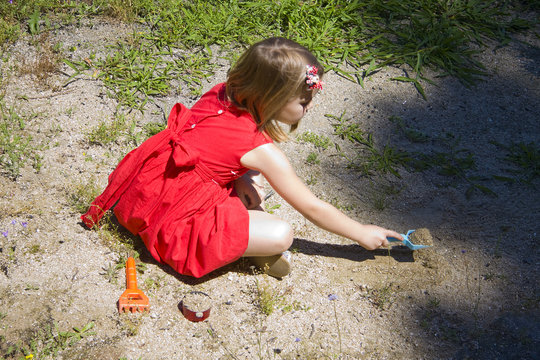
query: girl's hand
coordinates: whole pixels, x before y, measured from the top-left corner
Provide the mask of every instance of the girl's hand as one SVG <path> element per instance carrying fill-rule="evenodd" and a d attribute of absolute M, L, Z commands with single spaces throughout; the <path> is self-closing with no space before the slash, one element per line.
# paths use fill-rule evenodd
<path fill-rule="evenodd" d="M 262 175 L 258 171 L 249 170 L 248 172 L 234 182 L 234 186 L 237 193 L 240 199 L 244 205 L 247 209 L 257 209 L 262 208 L 262 204 L 264 196 L 264 188 Z"/>
<path fill-rule="evenodd" d="M 385 229 L 381 227 L 374 225 L 362 225 L 362 229 L 357 242 L 363 247 L 368 250 L 374 250 L 383 247 L 389 246 L 389 241 L 388 243 L 387 237 L 392 237 L 403 241 L 403 237 L 398 233 L 394 231 Z"/>

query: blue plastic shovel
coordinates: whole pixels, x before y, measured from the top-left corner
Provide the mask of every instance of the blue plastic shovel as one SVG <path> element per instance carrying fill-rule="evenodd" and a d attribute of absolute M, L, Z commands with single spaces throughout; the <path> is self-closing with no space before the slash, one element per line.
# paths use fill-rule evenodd
<path fill-rule="evenodd" d="M 409 239 L 409 235 L 413 233 L 416 230 L 409 230 L 405 236 L 405 234 L 401 234 L 404 239 L 401 243 L 406 246 L 410 249 L 413 250 L 417 250 L 429 247 L 431 246 L 426 245 L 416 245 L 412 243 Z M 387 237 L 388 242 L 401 242 L 401 241 L 395 238 L 391 237 Z"/>

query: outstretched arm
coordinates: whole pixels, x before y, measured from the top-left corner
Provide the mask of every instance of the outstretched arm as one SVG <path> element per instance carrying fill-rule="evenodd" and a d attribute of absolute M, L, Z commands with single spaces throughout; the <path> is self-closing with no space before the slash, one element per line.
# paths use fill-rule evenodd
<path fill-rule="evenodd" d="M 353 240 L 368 250 L 376 249 L 382 246 L 388 246 L 387 236 L 402 239 L 401 235 L 394 231 L 385 229 L 374 225 L 363 225 L 353 220 L 331 205 L 317 198 L 298 177 L 284 153 L 273 144 L 264 144 L 245 154 L 241 159 L 242 166 L 261 172 L 277 193 L 305 217 L 316 225 L 326 230 Z"/>

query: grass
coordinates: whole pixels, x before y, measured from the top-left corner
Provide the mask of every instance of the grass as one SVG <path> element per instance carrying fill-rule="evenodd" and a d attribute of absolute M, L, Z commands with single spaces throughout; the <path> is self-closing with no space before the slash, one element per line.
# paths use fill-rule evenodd
<path fill-rule="evenodd" d="M 27 163 L 31 163 L 35 170 L 40 171 L 42 156 L 39 154 L 40 146 L 36 144 L 26 128 L 28 117 L 19 115 L 15 107 L 6 105 L 0 98 L 0 169 L 10 178 L 15 179 L 20 175 L 20 171 Z"/>
<path fill-rule="evenodd" d="M 400 179 L 398 168 L 405 166 L 412 160 L 407 152 L 398 150 L 390 145 L 376 146 L 372 134 L 364 132 L 357 123 L 350 119 L 345 118 L 345 112 L 338 116 L 327 114 L 325 116 L 333 120 L 334 134 L 340 138 L 354 144 L 358 150 L 352 159 L 342 152 L 341 155 L 347 158 L 350 168 L 360 170 L 364 175 L 369 176 L 374 173 L 385 174 L 390 173 Z"/>
<path fill-rule="evenodd" d="M 408 1 L 392 0 L 383 2 L 372 0 L 312 0 L 301 2 L 290 0 L 239 1 L 125 0 L 96 0 L 91 3 L 55 0 L 30 0 L 11 4 L 7 1 L 0 3 L 0 44 L 11 43 L 23 34 L 38 36 L 65 24 L 81 25 L 81 19 L 92 19 L 98 16 L 111 16 L 121 21 L 143 23 L 129 39 L 118 41 L 107 55 L 89 65 L 78 59 L 69 60 L 75 75 L 79 75 L 90 66 L 121 105 L 143 111 L 147 102 L 185 86 L 192 94 L 199 95 L 203 80 L 214 72 L 212 44 L 223 49 L 223 56 L 232 60 L 237 54 L 237 49 L 262 38 L 279 35 L 293 39 L 310 48 L 323 62 L 326 68 L 362 85 L 366 77 L 390 64 L 404 65 L 408 70 L 405 75 L 393 80 L 411 82 L 425 98 L 422 82 L 428 81 L 425 74 L 428 67 L 436 70 L 441 76 L 450 75 L 458 78 L 467 84 L 472 84 L 485 74 L 482 65 L 474 58 L 484 47 L 487 40 L 494 40 L 504 44 L 509 41 L 509 33 L 531 28 L 534 24 L 519 17 L 521 1 L 489 1 L 469 0 L 448 2 L 439 0 Z"/>
<path fill-rule="evenodd" d="M 436 170 L 438 174 L 449 180 L 449 185 L 456 185 L 459 180 L 466 184 L 466 195 L 469 199 L 474 193 L 479 192 L 485 195 L 494 196 L 498 196 L 495 192 L 481 183 L 490 177 L 472 174 L 477 168 L 476 158 L 471 151 L 460 147 L 460 139 L 449 133 L 445 133 L 444 135 L 437 138 L 437 142 L 448 149 L 444 151 L 433 151 L 430 153 L 421 153 L 415 154 L 414 160 L 411 162 L 411 166 L 417 170 L 424 171 L 432 168 Z"/>
<path fill-rule="evenodd" d="M 281 313 L 287 313 L 293 311 L 306 311 L 310 309 L 296 300 L 292 302 L 287 302 L 287 296 L 292 290 L 290 287 L 282 291 L 277 290 L 267 281 L 260 281 L 256 276 L 255 281 L 255 302 L 261 313 L 267 316 L 271 315 L 277 308 L 283 312 Z"/>
<path fill-rule="evenodd" d="M 15 343 L 8 343 L 0 335 L 0 356 L 7 359 L 11 358 L 16 359 L 32 359 L 57 358 L 58 354 L 62 351 L 72 347 L 81 340 L 87 336 L 95 335 L 93 322 L 90 322 L 85 325 L 80 327 L 74 327 L 70 330 L 64 331 L 59 331 L 55 324 L 53 325 L 46 323 L 35 328 L 24 338 L 19 340 Z"/>
<path fill-rule="evenodd" d="M 390 203 L 390 199 L 394 197 L 399 194 L 402 190 L 402 188 L 396 185 L 389 182 L 378 181 L 376 182 L 372 182 L 370 188 L 367 193 L 373 205 L 373 208 L 378 211 L 382 211 L 386 209 Z"/>
<path fill-rule="evenodd" d="M 263 314 L 267 316 L 273 313 L 276 308 L 284 304 L 284 296 L 280 294 L 278 290 L 274 290 L 271 285 L 266 282 L 260 282 L 256 276 L 255 280 L 256 290 L 256 304 L 259 309 Z"/>
<path fill-rule="evenodd" d="M 92 176 L 88 181 L 75 184 L 73 186 L 69 191 L 68 196 L 68 202 L 71 207 L 76 211 L 81 214 L 85 213 L 88 209 L 93 200 L 101 193 L 101 187 L 96 183 L 96 179 Z"/>
<path fill-rule="evenodd" d="M 366 296 L 370 303 L 382 311 L 389 309 L 395 300 L 395 296 L 394 289 L 392 289 L 392 283 L 388 283 L 379 289 L 369 288 Z"/>
<path fill-rule="evenodd" d="M 529 184 L 540 176 L 540 146 L 532 142 L 528 143 L 522 142 L 514 142 L 507 146 L 501 144 L 493 141 L 492 144 L 505 151 L 504 158 L 505 162 L 514 166 L 512 169 L 507 169 L 512 175 L 516 176 L 519 180 Z M 497 177 L 497 179 L 505 181 L 510 180 L 502 176 Z"/>
<path fill-rule="evenodd" d="M 309 143 L 313 144 L 316 148 L 320 150 L 324 150 L 328 149 L 329 146 L 332 145 L 332 141 L 327 136 L 323 135 L 319 135 L 314 133 L 310 131 L 297 135 L 297 140 L 307 143 Z"/>

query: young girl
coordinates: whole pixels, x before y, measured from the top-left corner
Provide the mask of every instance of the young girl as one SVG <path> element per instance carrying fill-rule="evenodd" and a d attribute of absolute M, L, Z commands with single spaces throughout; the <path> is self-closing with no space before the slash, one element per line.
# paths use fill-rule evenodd
<path fill-rule="evenodd" d="M 295 42 L 282 38 L 270 38 L 253 45 L 241 56 L 228 75 L 227 82 L 216 86 L 207 92 L 190 110 L 178 103 L 174 106 L 168 119 L 167 129 L 150 138 L 124 158 L 110 176 L 107 188 L 93 203 L 82 219 L 89 228 L 98 225 L 103 213 L 115 205 L 114 212 L 119 222 L 134 234 L 139 235 L 154 258 L 169 265 L 181 274 L 200 277 L 243 256 L 250 257 L 270 275 L 281 278 L 290 271 L 288 250 L 294 240 L 290 224 L 261 210 L 261 174 L 281 197 L 317 226 L 350 239 L 370 250 L 388 245 L 387 237 L 402 238 L 398 233 L 372 225 L 363 225 L 351 219 L 329 204 L 315 197 L 297 176 L 283 152 L 274 143 L 288 138 L 279 124 L 289 125 L 292 130 L 312 106 L 312 98 L 322 86 L 323 67 L 308 50 Z"/>

